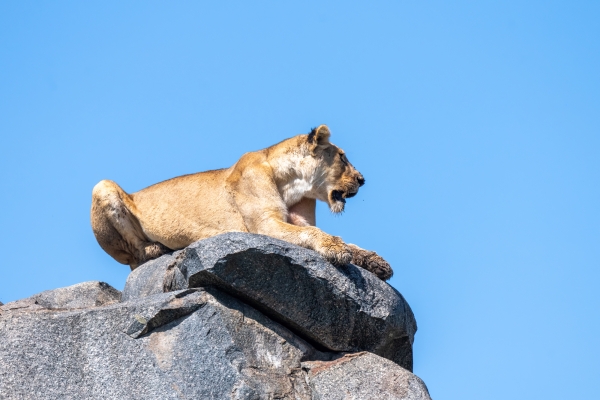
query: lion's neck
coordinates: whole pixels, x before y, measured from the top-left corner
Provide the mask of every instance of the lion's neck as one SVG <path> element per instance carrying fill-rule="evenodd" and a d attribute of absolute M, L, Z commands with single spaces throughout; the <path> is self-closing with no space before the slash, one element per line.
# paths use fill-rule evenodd
<path fill-rule="evenodd" d="M 299 202 L 304 198 L 316 198 L 316 189 L 321 184 L 320 179 L 323 175 L 320 170 L 318 160 L 312 157 L 301 154 L 289 155 L 285 157 L 280 157 L 274 164 L 277 166 L 274 168 L 279 191 L 288 209 Z"/>

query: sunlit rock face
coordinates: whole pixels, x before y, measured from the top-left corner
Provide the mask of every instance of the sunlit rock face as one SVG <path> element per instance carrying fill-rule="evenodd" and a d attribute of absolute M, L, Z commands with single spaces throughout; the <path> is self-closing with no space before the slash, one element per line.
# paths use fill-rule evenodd
<path fill-rule="evenodd" d="M 350 265 L 340 268 L 327 263 L 315 252 L 261 235 L 229 233 L 195 243 L 184 249 L 144 264 L 131 273 L 122 294 L 105 283 L 89 282 L 44 292 L 26 299 L 0 306 L 0 398 L 5 399 L 327 399 L 429 399 L 424 383 L 412 373 L 412 347 L 416 324 L 410 307 L 397 291 L 366 270 Z"/>

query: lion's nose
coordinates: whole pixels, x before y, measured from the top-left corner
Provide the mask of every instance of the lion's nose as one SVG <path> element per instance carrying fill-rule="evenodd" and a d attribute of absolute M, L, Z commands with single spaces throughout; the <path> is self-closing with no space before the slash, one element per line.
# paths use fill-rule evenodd
<path fill-rule="evenodd" d="M 357 183 L 358 181 L 359 186 L 363 186 L 365 184 L 365 180 L 363 176 L 361 175 L 360 174 L 357 178 Z"/>

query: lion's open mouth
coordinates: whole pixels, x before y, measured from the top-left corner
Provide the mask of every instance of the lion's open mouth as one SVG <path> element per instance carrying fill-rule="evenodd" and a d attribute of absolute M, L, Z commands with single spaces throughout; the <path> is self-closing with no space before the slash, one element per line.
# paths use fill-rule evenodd
<path fill-rule="evenodd" d="M 336 190 L 333 190 L 331 194 L 332 201 L 333 200 L 339 202 L 345 203 L 346 201 L 344 197 L 343 196 L 344 192 Z"/>
<path fill-rule="evenodd" d="M 345 207 L 346 199 L 352 197 L 356 195 L 356 192 L 352 192 L 340 190 L 332 190 L 330 193 L 330 200 L 329 204 L 330 208 L 333 213 L 339 213 L 343 212 Z"/>

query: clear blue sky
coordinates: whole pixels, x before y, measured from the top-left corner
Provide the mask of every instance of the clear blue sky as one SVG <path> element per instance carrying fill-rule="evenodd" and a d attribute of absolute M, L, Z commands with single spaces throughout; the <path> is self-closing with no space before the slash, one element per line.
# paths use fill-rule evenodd
<path fill-rule="evenodd" d="M 96 243 L 89 224 L 90 190 L 100 179 L 112 179 L 131 192 L 173 176 L 232 165 L 243 152 L 260 149 L 323 123 L 330 125 L 333 142 L 342 147 L 368 181 L 341 217 L 331 216 L 324 204 L 318 208 L 318 226 L 386 257 L 396 271 L 390 283 L 404 294 L 415 312 L 419 327 L 415 344 L 415 373 L 424 379 L 435 399 L 596 399 L 600 390 L 600 293 L 600 3 L 595 1 L 499 1 L 263 2 L 161 2 L 149 1 L 57 2 L 2 1 L 0 11 L 0 301 L 9 302 L 43 290 L 99 279 L 121 290 L 129 270 L 106 255 Z"/>

